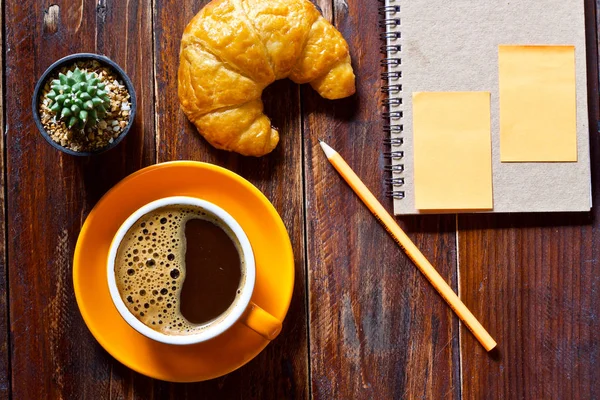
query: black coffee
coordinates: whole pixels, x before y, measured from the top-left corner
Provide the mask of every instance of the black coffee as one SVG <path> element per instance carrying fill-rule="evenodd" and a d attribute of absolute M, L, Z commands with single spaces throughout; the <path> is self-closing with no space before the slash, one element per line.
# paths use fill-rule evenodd
<path fill-rule="evenodd" d="M 240 246 L 232 232 L 216 217 L 201 208 L 179 205 L 161 207 L 141 217 L 127 232 L 118 249 L 115 265 L 115 278 L 121 297 L 131 313 L 147 326 L 162 333 L 173 335 L 187 335 L 197 333 L 203 329 L 205 323 L 224 317 L 233 306 L 245 281 L 244 270 L 244 261 L 241 257 Z"/>
<path fill-rule="evenodd" d="M 181 313 L 188 321 L 198 324 L 204 323 L 214 319 L 225 312 L 234 301 L 238 293 L 241 277 L 241 261 L 236 245 L 227 233 L 219 226 L 210 221 L 198 219 L 189 219 L 185 227 L 185 236 L 187 244 L 187 250 L 185 255 L 186 275 L 180 295 L 180 305 Z"/>

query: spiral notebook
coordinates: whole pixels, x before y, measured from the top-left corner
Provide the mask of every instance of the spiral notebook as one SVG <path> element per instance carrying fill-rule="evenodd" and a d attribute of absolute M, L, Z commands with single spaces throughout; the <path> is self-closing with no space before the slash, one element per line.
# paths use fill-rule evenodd
<path fill-rule="evenodd" d="M 383 64 L 386 68 L 383 90 L 389 94 L 383 105 L 387 133 L 385 156 L 389 161 L 387 178 L 396 214 L 475 212 L 518 212 L 589 211 L 591 207 L 591 187 L 584 12 L 584 0 L 533 0 L 523 1 L 489 0 L 385 0 L 380 9 L 382 33 L 385 43 Z"/>

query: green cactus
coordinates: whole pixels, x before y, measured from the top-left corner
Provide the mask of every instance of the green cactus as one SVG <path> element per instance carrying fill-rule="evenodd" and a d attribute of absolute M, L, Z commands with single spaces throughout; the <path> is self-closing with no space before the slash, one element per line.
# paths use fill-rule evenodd
<path fill-rule="evenodd" d="M 68 71 L 66 74 L 60 73 L 59 78 L 51 82 L 51 91 L 45 96 L 51 100 L 50 105 L 50 110 L 54 112 L 57 116 L 67 124 L 68 128 L 76 127 L 82 129 L 86 126 L 95 126 L 98 121 L 105 116 L 110 103 L 110 100 L 104 83 L 100 81 L 99 76 L 94 72 L 87 73 L 77 67 L 72 71 Z"/>

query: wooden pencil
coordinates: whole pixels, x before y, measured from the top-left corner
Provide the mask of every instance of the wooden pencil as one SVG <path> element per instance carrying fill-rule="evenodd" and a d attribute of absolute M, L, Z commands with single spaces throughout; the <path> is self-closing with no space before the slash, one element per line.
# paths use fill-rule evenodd
<path fill-rule="evenodd" d="M 452 289 L 396 222 L 338 153 L 320 139 L 320 144 L 329 161 L 342 177 L 349 185 L 387 231 L 434 287 L 487 351 L 492 350 L 496 345 L 495 341 L 460 299 Z"/>

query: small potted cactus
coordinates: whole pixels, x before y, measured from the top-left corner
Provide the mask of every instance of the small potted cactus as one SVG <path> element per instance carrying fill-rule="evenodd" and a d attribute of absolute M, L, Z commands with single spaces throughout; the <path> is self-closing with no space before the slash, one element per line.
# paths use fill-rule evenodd
<path fill-rule="evenodd" d="M 41 77 L 35 88 L 32 105 L 35 122 L 43 137 L 53 146 L 68 154 L 86 156 L 103 152 L 116 146 L 127 134 L 134 120 L 136 104 L 135 93 L 131 82 L 123 70 L 108 58 L 94 54 L 81 53 L 66 57 L 52 64 Z"/>
<path fill-rule="evenodd" d="M 82 129 L 87 125 L 94 125 L 102 118 L 106 115 L 107 108 L 111 105 L 106 89 L 106 84 L 100 81 L 98 75 L 92 72 L 85 73 L 76 66 L 73 71 L 69 70 L 66 74 L 59 73 L 58 78 L 52 81 L 51 90 L 44 95 L 49 99 L 50 110 L 56 114 L 62 120 L 67 124 L 68 129 L 78 128 Z"/>

